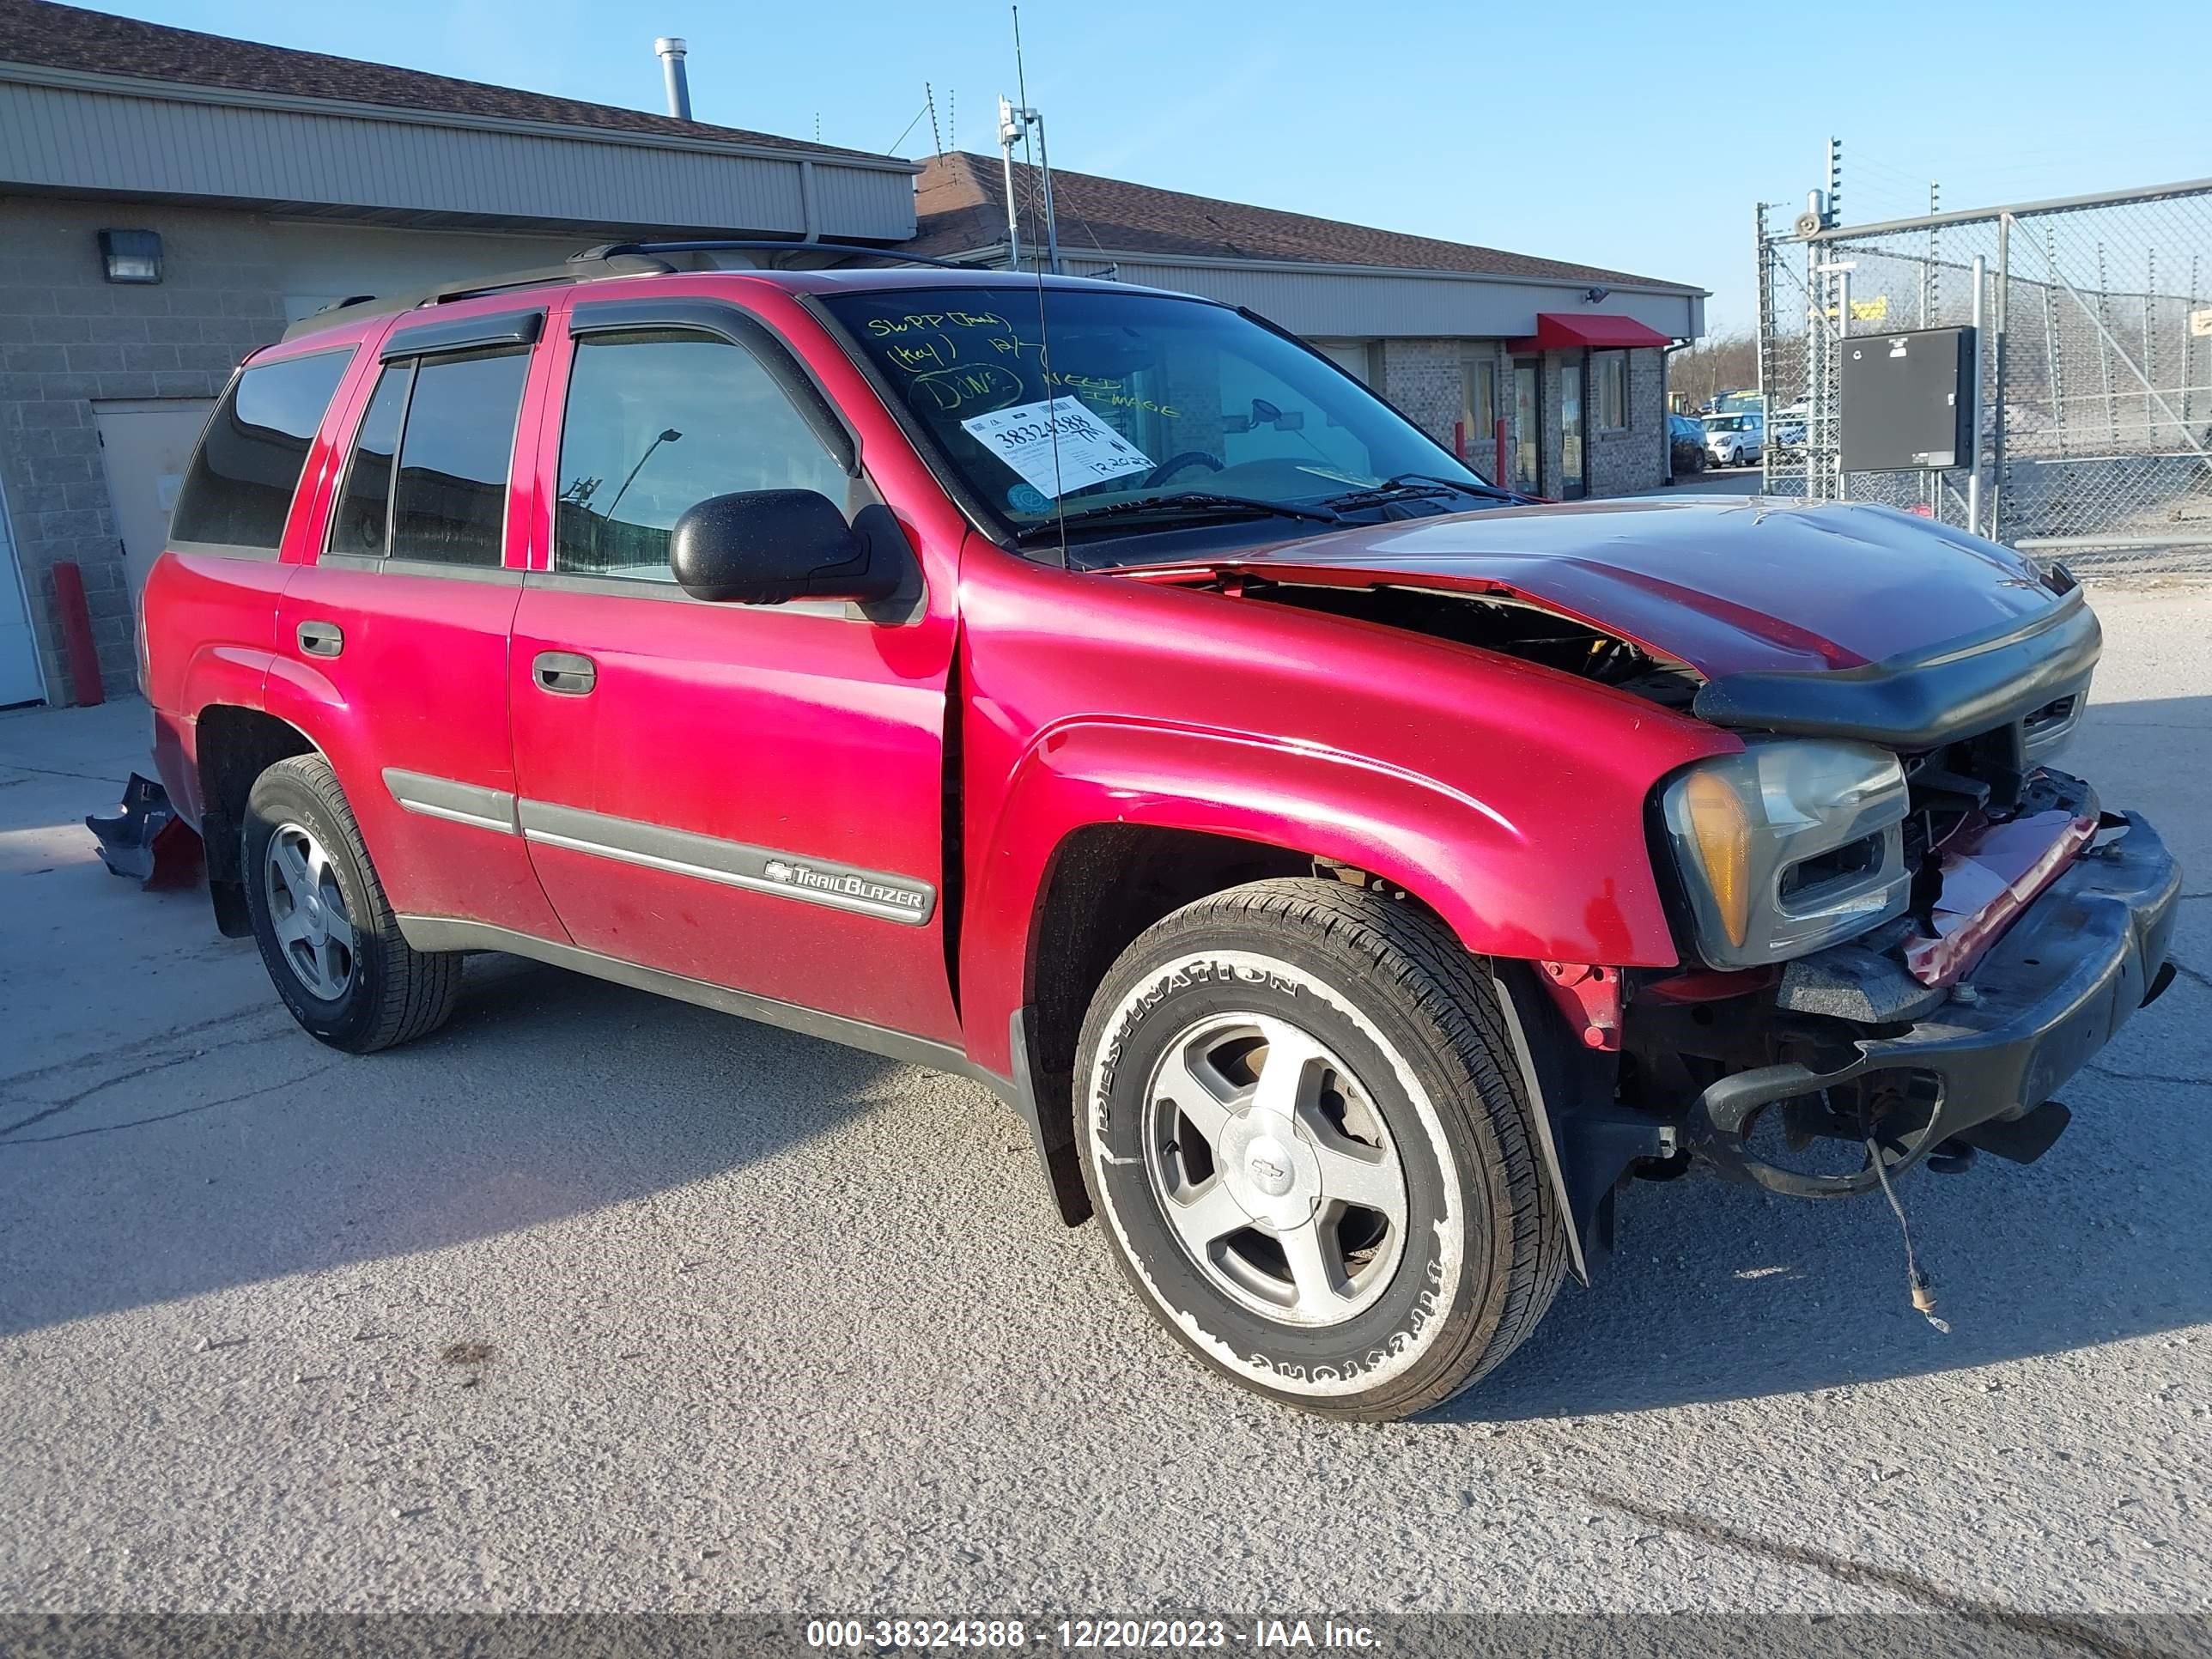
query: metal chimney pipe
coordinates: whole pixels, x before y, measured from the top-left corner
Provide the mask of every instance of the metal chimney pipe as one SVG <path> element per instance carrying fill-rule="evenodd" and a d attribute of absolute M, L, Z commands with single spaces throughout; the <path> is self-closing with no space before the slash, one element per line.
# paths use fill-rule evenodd
<path fill-rule="evenodd" d="M 667 112 L 673 118 L 686 121 L 691 120 L 692 117 L 685 64 L 687 42 L 681 37 L 662 37 L 656 40 L 654 49 L 663 64 Z"/>

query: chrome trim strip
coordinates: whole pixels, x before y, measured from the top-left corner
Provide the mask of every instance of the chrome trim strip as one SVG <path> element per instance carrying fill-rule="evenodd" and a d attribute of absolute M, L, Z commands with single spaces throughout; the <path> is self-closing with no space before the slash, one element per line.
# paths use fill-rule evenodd
<path fill-rule="evenodd" d="M 516 817 L 516 800 L 513 793 L 389 767 L 380 775 L 396 802 L 408 811 L 511 836 L 520 834 Z"/>
<path fill-rule="evenodd" d="M 531 842 L 912 926 L 925 925 L 934 911 L 935 887 L 913 878 L 530 799 L 516 803 L 521 833 Z"/>
<path fill-rule="evenodd" d="M 650 968 L 574 946 L 483 923 L 454 919 L 401 915 L 395 919 L 410 946 L 424 951 L 499 951 L 885 1056 L 972 1079 L 1010 1099 L 1013 1084 L 974 1062 L 955 1046 Z"/>

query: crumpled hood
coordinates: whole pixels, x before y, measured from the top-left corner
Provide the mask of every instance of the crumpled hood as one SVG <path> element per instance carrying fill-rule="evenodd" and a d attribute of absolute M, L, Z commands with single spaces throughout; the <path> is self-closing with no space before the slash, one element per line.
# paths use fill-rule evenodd
<path fill-rule="evenodd" d="M 1315 580 L 1494 592 L 1543 605 L 1688 664 L 1709 679 L 1747 671 L 1848 669 L 1927 649 L 2039 613 L 2057 601 L 2032 566 L 2008 550 L 1911 514 L 1871 504 L 1793 502 L 1778 497 L 1686 496 L 1501 508 L 1349 530 L 1208 563 L 1213 568 L 1286 580 L 1294 570 Z"/>

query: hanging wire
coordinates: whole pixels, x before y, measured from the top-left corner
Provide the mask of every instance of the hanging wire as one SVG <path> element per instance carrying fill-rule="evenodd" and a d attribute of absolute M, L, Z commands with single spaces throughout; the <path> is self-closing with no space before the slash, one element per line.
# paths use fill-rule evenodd
<path fill-rule="evenodd" d="M 1885 1160 L 1876 1140 L 1870 1136 L 1865 1143 L 1869 1158 L 1881 1189 L 1899 1224 L 1904 1244 L 1909 1291 L 1913 1305 L 1939 1333 L 1950 1334 L 1951 1326 L 1935 1313 L 1936 1301 L 1930 1280 L 1917 1264 L 1909 1223 L 1903 1207 L 1890 1181 Z"/>

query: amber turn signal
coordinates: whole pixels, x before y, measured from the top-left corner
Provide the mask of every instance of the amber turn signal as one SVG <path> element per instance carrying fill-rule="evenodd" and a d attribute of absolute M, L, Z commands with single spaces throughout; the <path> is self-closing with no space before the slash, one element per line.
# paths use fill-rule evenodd
<path fill-rule="evenodd" d="M 1717 773 L 1702 771 L 1688 777 L 1683 798 L 1697 849 L 1722 927 L 1731 944 L 1741 947 L 1747 939 L 1750 902 L 1749 858 L 1750 823 L 1742 798 L 1729 781 Z"/>

